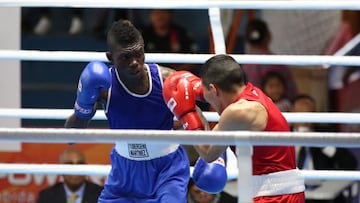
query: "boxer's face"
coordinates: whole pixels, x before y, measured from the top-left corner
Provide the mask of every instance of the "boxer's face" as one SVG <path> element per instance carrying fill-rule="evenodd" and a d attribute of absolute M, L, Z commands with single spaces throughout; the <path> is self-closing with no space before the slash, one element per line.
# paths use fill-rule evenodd
<path fill-rule="evenodd" d="M 140 78 L 141 77 L 146 73 L 144 67 L 145 54 L 144 53 L 144 45 L 142 41 L 130 45 L 125 47 L 120 45 L 114 46 L 114 47 L 108 55 L 111 57 L 107 56 L 115 66 L 122 77 Z"/>
<path fill-rule="evenodd" d="M 206 85 L 203 83 L 202 82 L 202 86 L 204 98 L 215 110 L 216 112 L 221 113 L 223 109 L 222 107 L 220 98 L 218 96 L 218 91 L 219 91 L 216 85 L 212 84 Z"/>
<path fill-rule="evenodd" d="M 189 192 L 191 197 L 194 202 L 199 203 L 210 203 L 214 200 L 215 196 L 215 195 L 207 193 L 202 191 L 194 184 L 189 188 Z"/>

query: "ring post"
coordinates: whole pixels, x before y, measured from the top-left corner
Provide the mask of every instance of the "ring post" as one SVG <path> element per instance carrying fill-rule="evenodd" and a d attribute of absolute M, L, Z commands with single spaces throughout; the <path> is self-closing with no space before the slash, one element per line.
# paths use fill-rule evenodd
<path fill-rule="evenodd" d="M 252 146 L 237 146 L 236 151 L 238 159 L 238 176 L 237 180 L 238 188 L 238 203 L 253 203 L 252 184 Z"/>

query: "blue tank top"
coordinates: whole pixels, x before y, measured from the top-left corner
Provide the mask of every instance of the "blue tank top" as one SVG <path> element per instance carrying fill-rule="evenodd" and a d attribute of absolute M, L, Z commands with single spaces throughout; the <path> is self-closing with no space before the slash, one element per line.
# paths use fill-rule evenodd
<path fill-rule="evenodd" d="M 130 92 L 122 82 L 115 67 L 113 65 L 110 69 L 112 80 L 111 87 L 109 93 L 106 110 L 105 112 L 111 129 L 139 129 L 168 130 L 173 128 L 173 115 L 167 107 L 162 96 L 162 89 L 163 83 L 159 67 L 155 64 L 146 64 L 150 80 L 149 91 L 145 94 L 141 95 Z"/>
<path fill-rule="evenodd" d="M 168 143 L 148 143 L 144 140 L 139 143 L 116 141 L 110 156 L 111 160 L 111 171 L 104 185 L 104 189 L 101 194 L 98 202 L 104 203 L 117 202 L 140 202 L 144 203 L 171 202 L 186 203 L 186 189 L 189 178 L 189 161 L 185 150 L 181 145 Z M 169 130 L 173 128 L 173 115 L 167 107 L 162 96 L 162 79 L 158 65 L 150 64 L 146 66 L 150 80 L 149 81 L 149 90 L 146 94 L 140 95 L 130 92 L 121 81 L 115 67 L 110 68 L 112 80 L 112 84 L 109 91 L 107 107 L 105 112 L 111 129 L 118 129 Z"/>

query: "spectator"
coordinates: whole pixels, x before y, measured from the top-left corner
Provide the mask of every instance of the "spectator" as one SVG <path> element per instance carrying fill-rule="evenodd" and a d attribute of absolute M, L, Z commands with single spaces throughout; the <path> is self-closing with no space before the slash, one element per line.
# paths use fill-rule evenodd
<path fill-rule="evenodd" d="M 172 10 L 155 9 L 150 11 L 150 20 L 151 24 L 143 29 L 142 33 L 144 38 L 145 48 L 145 52 L 154 53 L 196 53 L 198 48 L 191 37 L 188 34 L 184 28 L 172 22 L 173 12 Z M 184 65 L 175 64 L 177 65 L 165 64 L 168 66 L 179 70 L 180 69 L 184 70 L 192 67 L 192 65 Z"/>
<path fill-rule="evenodd" d="M 78 175 L 63 175 L 63 181 L 43 190 L 39 192 L 37 203 L 50 203 L 48 202 L 57 203 L 80 203 L 84 202 L 89 203 L 98 203 L 98 198 L 102 190 L 102 187 L 96 184 L 92 183 L 87 180 L 86 176 Z M 86 164 L 86 159 L 84 154 L 81 150 L 74 147 L 69 147 L 62 152 L 59 158 L 60 164 Z"/>
<path fill-rule="evenodd" d="M 360 69 L 357 67 L 347 67 L 347 69 L 343 77 L 343 83 L 345 87 L 348 85 L 349 85 L 353 82 L 360 80 Z"/>
<path fill-rule="evenodd" d="M 216 194 L 210 194 L 201 190 L 195 185 L 193 180 L 191 179 L 190 179 L 188 187 L 188 193 L 187 197 L 188 203 L 237 203 L 237 198 L 231 195 L 224 191 L 221 192 Z"/>
<path fill-rule="evenodd" d="M 246 31 L 245 36 L 246 46 L 246 50 L 247 54 L 253 54 L 266 55 L 273 54 L 270 49 L 271 35 L 270 31 L 266 23 L 259 19 L 255 19 L 247 23 Z M 287 98 L 292 99 L 297 95 L 297 87 L 289 67 L 284 65 L 270 65 L 248 64 L 244 64 L 242 67 L 246 74 L 249 82 L 256 86 L 260 87 L 262 78 L 270 71 L 275 71 L 280 73 L 287 82 L 287 89 L 286 94 Z"/>
<path fill-rule="evenodd" d="M 344 148 L 337 148 L 330 146 L 325 147 L 300 147 L 299 152 L 297 158 L 297 164 L 300 169 L 319 170 L 355 170 L 357 166 L 357 162 L 354 156 L 348 149 Z M 316 102 L 311 96 L 304 94 L 296 97 L 293 102 L 292 112 L 316 112 Z M 292 126 L 293 131 L 309 132 L 318 131 L 325 131 L 319 126 L 312 123 L 294 123 Z M 306 203 L 341 203 L 346 202 L 345 197 L 341 193 L 335 200 L 329 201 L 307 200 Z M 329 129 L 324 129 L 327 131 Z"/>
<path fill-rule="evenodd" d="M 39 11 L 40 17 L 37 22 L 33 24 L 30 19 L 36 10 L 26 8 L 22 10 L 22 20 L 23 28 L 25 29 L 29 29 L 33 34 L 38 35 L 45 35 L 49 33 L 52 29 L 52 19 L 51 12 L 50 8 L 46 7 L 42 8 L 39 8 Z M 83 10 L 81 9 L 71 9 L 72 15 L 70 25 L 68 30 L 68 34 L 73 35 L 81 34 L 84 28 L 83 23 Z"/>
<path fill-rule="evenodd" d="M 101 8 L 97 9 L 94 9 L 94 13 L 91 15 L 94 16 L 92 20 L 93 24 L 91 27 L 92 34 L 97 38 L 102 39 L 106 39 L 107 30 L 108 30 L 112 22 L 122 19 L 126 19 L 131 21 L 135 26 L 139 27 L 140 22 L 140 18 L 143 16 L 135 9 L 120 9 Z"/>
<path fill-rule="evenodd" d="M 151 24 L 142 30 L 142 34 L 144 39 L 145 47 L 145 52 L 150 53 L 195 53 L 198 51 L 198 47 L 194 41 L 189 35 L 185 29 L 177 24 L 173 23 L 173 10 L 155 9 L 150 11 L 149 15 Z M 195 66 L 192 64 L 161 64 L 163 65 L 178 70 L 188 70 L 198 76 L 200 71 L 199 67 Z M 197 101 L 197 105 L 204 111 L 209 110 L 209 105 L 205 103 Z M 186 146 L 188 152 L 193 147 Z"/>
<path fill-rule="evenodd" d="M 314 99 L 310 95 L 302 94 L 293 99 L 291 111 L 294 112 L 316 112 L 316 103 Z M 292 126 L 292 131 L 307 132 L 311 131 L 315 131 L 315 127 L 313 123 L 293 123 Z"/>
<path fill-rule="evenodd" d="M 273 101 L 280 110 L 280 111 L 285 112 L 289 111 L 291 107 L 291 103 L 289 99 L 286 96 L 286 92 L 287 86 L 286 82 L 280 73 L 276 72 L 268 72 L 265 76 L 263 80 L 261 85 L 262 89 Z"/>

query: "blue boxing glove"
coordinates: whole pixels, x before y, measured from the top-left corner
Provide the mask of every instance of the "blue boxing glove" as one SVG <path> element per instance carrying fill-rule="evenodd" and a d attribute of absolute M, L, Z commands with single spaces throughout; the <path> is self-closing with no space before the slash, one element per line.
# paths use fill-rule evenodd
<path fill-rule="evenodd" d="M 199 157 L 197 161 L 195 164 L 193 173 L 192 178 L 193 179 L 196 186 L 203 191 L 204 191 L 211 194 L 215 194 L 221 192 L 224 188 L 227 182 L 227 173 L 224 159 L 224 155 L 221 155 L 218 159 L 210 163 L 205 162 L 205 161 L 200 158 Z"/>
<path fill-rule="evenodd" d="M 106 90 L 110 87 L 111 81 L 111 77 L 108 66 L 102 62 L 90 62 L 84 69 L 80 77 L 78 85 L 77 94 L 77 98 L 74 107 L 75 113 L 77 117 L 85 119 L 89 119 L 93 116 L 94 112 L 94 105 L 98 99 L 100 95 L 101 90 Z"/>

